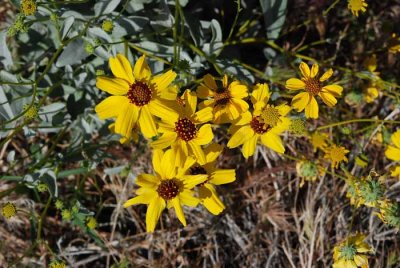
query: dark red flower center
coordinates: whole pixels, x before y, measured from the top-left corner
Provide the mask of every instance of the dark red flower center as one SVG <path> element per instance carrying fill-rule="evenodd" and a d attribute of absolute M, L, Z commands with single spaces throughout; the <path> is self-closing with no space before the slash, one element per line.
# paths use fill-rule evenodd
<path fill-rule="evenodd" d="M 231 98 L 230 91 L 225 88 L 218 88 L 215 93 L 214 95 L 214 99 L 217 105 L 221 105 L 222 106 L 228 104 L 228 103 Z"/>
<path fill-rule="evenodd" d="M 127 94 L 127 96 L 131 103 L 136 105 L 139 106 L 143 106 L 149 103 L 152 97 L 152 91 L 149 87 L 148 84 L 141 82 L 136 82 L 130 86 L 130 88 Z"/>
<path fill-rule="evenodd" d="M 259 116 L 256 116 L 255 118 L 254 116 L 250 123 L 250 127 L 258 134 L 263 134 L 267 132 L 270 128 L 270 126 L 261 121 Z"/>
<path fill-rule="evenodd" d="M 315 78 L 308 78 L 303 80 L 305 84 L 305 89 L 310 93 L 315 96 L 316 95 L 318 95 L 322 88 L 322 86 L 319 80 Z"/>
<path fill-rule="evenodd" d="M 182 118 L 175 122 L 175 131 L 178 135 L 179 138 L 185 141 L 189 141 L 195 138 L 197 134 L 197 129 L 195 125 L 190 119 L 186 118 Z"/>
<path fill-rule="evenodd" d="M 165 180 L 162 180 L 160 184 L 157 189 L 157 193 L 158 193 L 160 197 L 167 201 L 172 199 L 178 195 L 180 191 L 180 183 L 178 180 L 174 179 L 169 179 Z"/>

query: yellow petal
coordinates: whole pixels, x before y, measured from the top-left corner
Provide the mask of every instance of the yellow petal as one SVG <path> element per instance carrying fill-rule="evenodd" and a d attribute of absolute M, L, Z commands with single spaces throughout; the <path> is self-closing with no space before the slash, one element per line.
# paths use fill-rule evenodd
<path fill-rule="evenodd" d="M 121 78 L 125 80 L 131 84 L 133 84 L 135 80 L 134 79 L 131 65 L 128 60 L 125 56 L 121 54 L 117 54 L 117 56 L 116 57 L 112 57 L 109 59 L 109 63 L 111 70 L 115 77 Z"/>
<path fill-rule="evenodd" d="M 174 150 L 176 158 L 175 161 L 175 165 L 179 167 L 183 167 L 189 160 L 190 159 L 194 159 L 188 157 L 188 146 L 186 142 L 180 139 L 177 139 L 175 144 L 172 145 L 172 149 Z"/>
<path fill-rule="evenodd" d="M 193 192 L 194 191 L 185 189 L 179 195 L 179 199 L 181 204 L 191 207 L 195 207 L 198 205 L 199 201 L 199 199 L 193 196 Z"/>
<path fill-rule="evenodd" d="M 140 110 L 139 120 L 139 124 L 141 131 L 146 138 L 151 138 L 157 135 L 157 129 L 152 115 L 149 110 L 149 106 L 148 105 L 144 105 Z"/>
<path fill-rule="evenodd" d="M 129 136 L 133 128 L 137 122 L 138 120 L 139 111 L 137 107 L 134 105 L 128 102 L 126 102 L 126 103 L 122 105 L 121 110 L 117 117 L 115 125 L 115 132 L 125 137 Z"/>
<path fill-rule="evenodd" d="M 327 85 L 322 88 L 321 92 L 326 92 L 326 91 L 333 95 L 333 96 L 337 97 L 341 96 L 343 89 L 344 88 L 339 85 Z"/>
<path fill-rule="evenodd" d="M 146 55 L 142 55 L 136 62 L 134 68 L 133 73 L 136 80 L 143 80 L 147 81 L 150 79 L 151 75 L 151 71 L 146 61 L 145 56 Z"/>
<path fill-rule="evenodd" d="M 290 112 L 291 108 L 291 107 L 285 104 L 282 104 L 275 107 L 277 108 L 279 113 L 281 116 L 285 116 Z"/>
<path fill-rule="evenodd" d="M 161 161 L 161 177 L 164 179 L 171 179 L 175 177 L 176 173 L 176 166 L 174 165 L 175 161 L 175 154 L 173 150 L 169 149 L 164 154 Z"/>
<path fill-rule="evenodd" d="M 219 198 L 215 189 L 211 184 L 205 183 L 199 190 L 199 197 L 202 201 L 202 203 L 207 210 L 214 215 L 219 215 L 225 208 L 224 204 L 222 202 Z"/>
<path fill-rule="evenodd" d="M 186 221 L 180 201 L 178 197 L 177 197 L 175 198 L 174 198 L 170 201 L 180 222 L 185 226 L 187 225 Z"/>
<path fill-rule="evenodd" d="M 197 105 L 197 97 L 195 93 L 196 92 L 191 92 L 190 90 L 186 90 L 184 93 L 185 105 L 185 111 L 187 116 L 189 116 L 195 113 Z"/>
<path fill-rule="evenodd" d="M 228 103 L 226 107 L 227 113 L 230 121 L 234 120 L 239 117 L 240 113 L 239 111 L 240 107 L 241 106 L 236 106 L 236 105 L 232 103 Z"/>
<path fill-rule="evenodd" d="M 155 172 L 160 176 L 161 176 L 162 172 L 161 164 L 164 153 L 163 151 L 159 149 L 155 149 L 154 151 L 153 149 L 152 165 Z"/>
<path fill-rule="evenodd" d="M 108 118 L 117 117 L 121 111 L 124 106 L 129 104 L 129 99 L 124 96 L 111 96 L 107 98 L 106 98 L 95 107 L 95 111 L 99 117 L 99 118 L 103 120 Z"/>
<path fill-rule="evenodd" d="M 214 92 L 206 86 L 202 84 L 198 86 L 196 92 L 198 97 L 202 99 L 205 99 L 209 97 L 214 95 Z"/>
<path fill-rule="evenodd" d="M 253 155 L 255 152 L 258 140 L 258 135 L 253 135 L 251 138 L 244 142 L 242 149 L 242 153 L 243 155 L 246 159 Z"/>
<path fill-rule="evenodd" d="M 211 125 L 209 124 L 204 124 L 199 130 L 197 134 L 197 137 L 193 140 L 196 144 L 201 145 L 205 145 L 211 142 L 214 136 L 212 130 Z"/>
<path fill-rule="evenodd" d="M 225 74 L 222 80 L 222 83 L 224 88 L 228 88 L 228 76 Z"/>
<path fill-rule="evenodd" d="M 223 146 L 219 144 L 215 143 L 211 143 L 204 151 L 206 156 L 206 162 L 209 163 L 210 163 L 216 160 L 218 156 L 222 153 L 223 149 Z"/>
<path fill-rule="evenodd" d="M 208 87 L 210 89 L 214 90 L 214 91 L 218 89 L 217 85 L 213 76 L 209 74 L 207 74 L 203 77 L 203 81 L 207 88 Z"/>
<path fill-rule="evenodd" d="M 196 122 L 197 123 L 204 123 L 212 120 L 213 118 L 213 112 L 212 114 L 213 109 L 211 107 L 207 107 L 205 108 L 204 108 L 195 113 L 194 119 Z"/>
<path fill-rule="evenodd" d="M 149 106 L 150 113 L 164 120 L 176 122 L 179 116 L 179 115 L 174 109 L 175 101 L 166 100 L 160 99 L 156 97 L 157 98 L 155 98 L 149 102 L 148 106 Z"/>
<path fill-rule="evenodd" d="M 218 169 L 213 172 L 210 177 L 209 183 L 211 183 L 215 185 L 218 185 L 230 183 L 236 180 L 236 174 L 234 169 Z"/>
<path fill-rule="evenodd" d="M 207 180 L 208 176 L 209 175 L 203 174 L 199 174 L 201 175 L 185 175 L 180 177 L 184 182 L 185 188 L 187 189 L 191 189 Z"/>
<path fill-rule="evenodd" d="M 257 84 L 255 85 L 251 95 L 251 100 L 253 104 L 257 103 L 258 102 L 267 102 L 270 96 L 270 94 L 268 84 L 264 83 L 262 84 Z"/>
<path fill-rule="evenodd" d="M 152 198 L 154 198 L 154 196 L 150 194 L 148 195 L 140 195 L 135 197 L 128 200 L 123 204 L 124 208 L 126 208 L 133 205 L 140 204 L 149 204 Z M 154 190 L 154 194 L 157 195 L 157 194 Z"/>
<path fill-rule="evenodd" d="M 206 162 L 205 154 L 201 148 L 201 146 L 193 141 L 189 141 L 188 144 L 193 154 L 196 158 L 197 162 L 201 165 L 204 165 Z"/>
<path fill-rule="evenodd" d="M 167 132 L 165 133 L 157 139 L 151 143 L 151 147 L 155 149 L 164 149 L 168 147 L 174 143 L 176 141 L 177 137 L 177 133 L 173 132 Z"/>
<path fill-rule="evenodd" d="M 173 82 L 177 75 L 174 71 L 170 70 L 163 74 L 153 77 L 152 82 L 156 84 L 156 88 L 157 92 L 162 92 Z"/>
<path fill-rule="evenodd" d="M 305 112 L 306 118 L 312 118 L 316 119 L 318 118 L 318 114 L 319 110 L 318 104 L 315 98 L 313 97 L 311 97 L 311 101 L 309 103 L 305 108 Z"/>
<path fill-rule="evenodd" d="M 228 142 L 227 145 L 228 148 L 235 148 L 241 145 L 246 141 L 251 138 L 254 134 L 254 132 L 250 126 L 246 125 L 238 129 L 232 136 Z"/>
<path fill-rule="evenodd" d="M 244 85 L 237 81 L 235 81 L 231 83 L 229 87 L 229 90 L 232 97 L 241 99 L 247 97 L 248 95 L 248 91 L 247 86 Z"/>
<path fill-rule="evenodd" d="M 166 203 L 165 205 L 165 200 L 157 196 L 157 197 L 152 200 L 149 205 L 147 209 L 146 216 L 146 231 L 149 232 L 153 232 L 161 215 L 162 211 L 165 209 Z"/>
<path fill-rule="evenodd" d="M 368 260 L 366 256 L 364 255 L 355 255 L 354 258 L 354 260 L 357 266 L 360 267 L 364 266 L 364 265 L 368 264 Z"/>
<path fill-rule="evenodd" d="M 386 151 L 385 150 L 385 154 L 387 158 L 392 160 L 395 161 L 400 161 L 400 149 L 389 145 Z"/>
<path fill-rule="evenodd" d="M 154 188 L 158 185 L 159 181 L 159 179 L 155 176 L 151 174 L 141 174 L 139 175 L 138 175 L 136 180 L 135 183 L 140 186 L 142 187 L 149 188 Z"/>
<path fill-rule="evenodd" d="M 98 76 L 96 80 L 96 87 L 110 94 L 115 95 L 126 95 L 130 87 L 129 83 L 125 80 L 120 78 L 111 78 L 104 76 Z"/>
<path fill-rule="evenodd" d="M 397 130 L 396 132 L 392 134 L 391 139 L 392 143 L 398 148 L 400 149 L 400 130 Z"/>
<path fill-rule="evenodd" d="M 309 103 L 311 100 L 312 96 L 307 92 L 302 92 L 293 97 L 291 105 L 299 112 L 300 112 L 305 109 L 305 108 Z"/>
<path fill-rule="evenodd" d="M 318 64 L 313 64 L 311 70 L 310 77 L 313 78 L 318 74 L 319 68 Z"/>
<path fill-rule="evenodd" d="M 261 136 L 261 140 L 262 144 L 271 149 L 279 153 L 283 154 L 285 151 L 285 149 L 282 141 L 280 137 L 274 133 L 268 132 Z"/>
<path fill-rule="evenodd" d="M 327 92 L 320 92 L 318 95 L 320 96 L 325 104 L 331 107 L 335 106 L 337 102 L 336 98 L 331 94 Z"/>
<path fill-rule="evenodd" d="M 286 88 L 290 90 L 298 90 L 303 89 L 305 88 L 305 84 L 302 80 L 295 78 L 291 78 L 286 81 Z"/>
<path fill-rule="evenodd" d="M 308 78 L 310 77 L 310 69 L 308 65 L 306 63 L 302 62 L 301 61 L 299 68 L 303 76 L 303 77 Z"/>
<path fill-rule="evenodd" d="M 330 78 L 333 74 L 333 70 L 331 69 L 330 69 L 324 73 L 320 78 L 320 80 L 319 78 L 320 82 L 323 82 Z"/>
<path fill-rule="evenodd" d="M 248 103 L 245 101 L 241 99 L 233 98 L 232 100 L 231 98 L 230 106 L 235 106 L 236 110 L 241 114 L 247 111 L 248 111 L 249 107 Z M 235 120 L 237 118 L 236 116 Z"/>

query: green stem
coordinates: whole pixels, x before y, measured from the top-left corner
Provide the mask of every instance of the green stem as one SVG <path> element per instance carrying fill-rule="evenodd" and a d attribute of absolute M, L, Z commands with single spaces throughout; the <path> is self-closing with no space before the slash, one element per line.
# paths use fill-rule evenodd
<path fill-rule="evenodd" d="M 350 119 L 352 120 L 348 120 L 334 123 L 323 126 L 318 127 L 317 130 L 320 130 L 338 126 L 343 125 L 355 123 L 370 122 L 380 123 L 395 124 L 400 124 L 400 121 L 387 120 L 371 119 Z"/>
<path fill-rule="evenodd" d="M 38 229 L 37 232 L 37 236 L 36 241 L 40 241 L 41 237 L 42 229 L 44 220 L 47 213 L 47 211 L 51 203 L 52 198 L 49 196 L 48 200 L 44 209 L 39 219 Z"/>

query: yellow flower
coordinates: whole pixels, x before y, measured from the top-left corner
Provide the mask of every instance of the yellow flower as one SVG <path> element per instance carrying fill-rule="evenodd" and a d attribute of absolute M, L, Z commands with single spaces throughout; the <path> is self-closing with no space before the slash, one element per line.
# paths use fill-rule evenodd
<path fill-rule="evenodd" d="M 87 218 L 86 221 L 86 225 L 90 230 L 91 228 L 91 230 L 96 228 L 97 227 L 97 223 L 96 219 L 92 216 L 91 216 Z"/>
<path fill-rule="evenodd" d="M 66 268 L 66 264 L 62 261 L 54 261 L 50 263 L 49 267 L 52 268 Z"/>
<path fill-rule="evenodd" d="M 242 149 L 242 154 L 246 159 L 254 154 L 258 140 L 261 139 L 261 143 L 267 147 L 279 153 L 284 153 L 285 149 L 282 141 L 279 135 L 283 132 L 289 129 L 291 120 L 285 116 L 291 111 L 289 105 L 282 104 L 278 106 L 268 105 L 267 104 L 269 97 L 269 90 L 267 84 L 257 84 L 254 89 L 251 98 L 254 108 L 253 113 L 247 112 L 243 114 L 234 122 L 229 131 L 232 135 L 227 145 L 230 148 L 235 148 L 243 144 Z"/>
<path fill-rule="evenodd" d="M 300 187 L 304 186 L 305 181 L 315 181 L 320 173 L 320 169 L 316 163 L 308 161 L 298 161 L 296 164 L 296 169 L 297 175 L 301 178 Z"/>
<path fill-rule="evenodd" d="M 113 21 L 109 19 L 105 19 L 107 20 L 104 20 L 102 24 L 102 28 L 104 31 L 109 33 L 112 32 L 113 28 L 114 28 Z"/>
<path fill-rule="evenodd" d="M 364 95 L 363 93 L 364 100 L 368 103 L 372 103 L 375 99 L 379 97 L 379 92 L 376 86 L 372 85 L 370 86 L 368 86 L 364 91 Z"/>
<path fill-rule="evenodd" d="M 37 7 L 35 1 L 31 0 L 22 0 L 20 5 L 21 7 L 22 13 L 26 16 L 32 15 L 35 14 Z"/>
<path fill-rule="evenodd" d="M 388 147 L 386 151 L 385 152 L 386 157 L 391 160 L 396 161 L 400 161 L 400 130 L 397 130 L 396 132 L 392 134 L 391 139 L 392 142 L 394 146 L 390 145 Z"/>
<path fill-rule="evenodd" d="M 333 73 L 333 69 L 330 69 L 326 72 L 318 79 L 317 76 L 319 69 L 318 64 L 313 64 L 311 71 L 306 63 L 302 62 L 299 67 L 303 77 L 301 80 L 296 78 L 292 78 L 286 81 L 286 87 L 290 90 L 300 90 L 304 89 L 306 91 L 300 93 L 293 97 L 292 101 L 292 105 L 296 110 L 300 112 L 305 109 L 305 114 L 307 118 L 318 118 L 319 110 L 318 104 L 316 100 L 315 96 L 320 96 L 325 104 L 331 107 L 335 106 L 337 102 L 336 98 L 342 95 L 343 88 L 337 84 L 323 86 L 322 83 L 331 77 Z"/>
<path fill-rule="evenodd" d="M 137 204 L 148 204 L 146 216 L 146 226 L 147 232 L 153 232 L 160 217 L 162 212 L 166 208 L 174 208 L 177 216 L 181 223 L 186 227 L 186 220 L 183 212 L 182 205 L 186 205 L 194 208 L 199 203 L 199 199 L 193 196 L 193 188 L 197 185 L 207 180 L 207 175 L 186 175 L 178 170 L 175 164 L 175 155 L 172 150 L 167 150 L 165 153 L 161 150 L 154 150 L 152 162 L 155 175 L 149 174 L 142 174 L 137 177 L 136 182 L 140 187 L 136 192 L 137 196 L 123 203 L 125 208 Z"/>
<path fill-rule="evenodd" d="M 327 142 L 328 138 L 327 134 L 323 133 L 315 132 L 311 135 L 310 139 L 313 147 L 314 152 L 316 152 L 318 148 L 319 149 L 323 151 L 325 151 L 328 145 Z"/>
<path fill-rule="evenodd" d="M 134 126 L 131 132 L 129 132 L 127 137 L 121 137 L 119 141 L 120 141 L 121 144 L 127 144 L 131 141 L 133 140 L 136 144 L 139 140 L 139 136 L 137 126 Z M 115 123 L 113 123 L 108 126 L 109 130 L 113 133 L 115 133 Z"/>
<path fill-rule="evenodd" d="M 333 260 L 334 258 L 333 268 L 355 268 L 359 267 L 366 268 L 368 267 L 368 256 L 365 254 L 373 251 L 371 248 L 365 241 L 365 235 L 360 234 L 356 234 L 347 238 L 342 242 L 335 246 L 333 250 Z"/>
<path fill-rule="evenodd" d="M 207 107 L 212 107 L 214 117 L 212 122 L 216 124 L 227 123 L 238 118 L 241 114 L 247 111 L 249 107 L 246 101 L 242 100 L 248 96 L 248 90 L 246 86 L 235 80 L 229 84 L 227 75 L 224 75 L 222 81 L 222 85 L 217 85 L 217 82 L 213 76 L 208 74 L 204 76 L 203 81 L 197 89 L 197 94 L 200 99 L 207 99 L 200 104 L 200 108 Z"/>
<path fill-rule="evenodd" d="M 213 116 L 211 107 L 208 107 L 196 112 L 197 102 L 197 98 L 195 93 L 187 89 L 184 94 L 184 105 L 177 105 L 177 111 L 169 112 L 162 120 L 159 124 L 158 131 L 163 134 L 158 139 L 151 143 L 152 147 L 156 149 L 163 149 L 171 146 L 176 156 L 177 165 L 182 167 L 184 163 L 189 155 L 193 155 L 200 164 L 205 164 L 206 158 L 201 146 L 210 143 L 214 137 L 212 131 L 210 124 L 204 124 L 206 122 L 212 120 Z"/>
<path fill-rule="evenodd" d="M 361 12 L 365 12 L 368 5 L 365 1 L 366 0 L 349 0 L 348 3 L 348 9 L 350 9 L 354 16 L 358 17 L 358 14 L 361 10 Z"/>
<path fill-rule="evenodd" d="M 100 89 L 113 95 L 107 98 L 97 105 L 95 109 L 100 119 L 104 119 L 116 117 L 115 128 L 115 132 L 124 137 L 130 137 L 133 128 L 136 124 L 147 139 L 157 135 L 157 131 L 154 116 L 163 117 L 171 111 L 172 100 L 177 96 L 167 89 L 176 76 L 176 73 L 170 70 L 163 74 L 153 77 L 150 69 L 145 60 L 144 55 L 139 58 L 134 66 L 133 70 L 127 58 L 120 53 L 115 57 L 111 57 L 109 61 L 110 67 L 115 77 L 111 78 L 104 76 L 98 76 L 96 86 Z"/>
<path fill-rule="evenodd" d="M 36 106 L 37 105 L 34 105 L 30 106 L 29 104 L 25 104 L 23 107 L 23 110 L 26 111 L 24 115 L 27 119 L 33 119 L 37 117 L 38 115 L 38 110 Z"/>
<path fill-rule="evenodd" d="M 290 131 L 291 132 L 297 135 L 303 135 L 307 132 L 305 124 L 305 120 L 301 118 L 294 118 L 296 119 L 291 119 L 291 124 L 289 129 Z"/>
<path fill-rule="evenodd" d="M 2 215 L 7 219 L 9 219 L 15 216 L 17 212 L 16 206 L 12 203 L 11 202 L 7 202 L 2 208 Z"/>
<path fill-rule="evenodd" d="M 334 145 L 332 145 L 326 149 L 324 158 L 325 158 L 331 161 L 332 162 L 331 165 L 332 168 L 338 168 L 339 164 L 341 161 L 348 162 L 346 155 L 349 151 L 345 147 Z"/>
<path fill-rule="evenodd" d="M 201 202 L 208 211 L 213 214 L 216 215 L 220 214 L 225 208 L 223 203 L 218 196 L 217 191 L 216 193 L 215 185 L 218 185 L 230 183 L 236 180 L 235 173 L 235 169 L 216 169 L 216 160 L 221 153 L 224 148 L 220 145 L 215 143 L 210 145 L 205 149 L 206 161 L 204 165 L 202 165 L 193 161 L 193 158 L 188 158 L 182 170 L 186 174 L 194 175 L 203 174 L 207 174 L 207 180 L 197 185 L 198 193 Z"/>

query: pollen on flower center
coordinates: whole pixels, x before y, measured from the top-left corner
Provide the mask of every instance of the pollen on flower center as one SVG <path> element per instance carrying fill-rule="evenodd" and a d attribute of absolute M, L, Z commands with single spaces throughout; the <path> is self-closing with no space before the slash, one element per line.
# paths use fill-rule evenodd
<path fill-rule="evenodd" d="M 189 141 L 195 138 L 197 134 L 197 130 L 195 125 L 190 119 L 186 118 L 182 118 L 175 122 L 175 131 L 178 135 L 178 137 L 185 141 Z"/>
<path fill-rule="evenodd" d="M 146 83 L 140 82 L 136 82 L 130 86 L 130 88 L 127 94 L 127 96 L 132 104 L 134 104 L 138 106 L 143 106 L 149 103 L 152 97 L 152 91 Z"/>
<path fill-rule="evenodd" d="M 255 117 L 254 116 L 250 123 L 250 127 L 258 134 L 263 134 L 269 130 L 270 126 L 266 124 L 260 120 L 259 116 Z"/>
<path fill-rule="evenodd" d="M 179 194 L 180 190 L 180 183 L 175 179 L 168 179 L 166 180 L 162 180 L 160 184 L 157 189 L 157 192 L 159 196 L 165 200 L 170 200 L 177 196 Z"/>
<path fill-rule="evenodd" d="M 226 88 L 218 88 L 214 96 L 214 99 L 217 105 L 223 105 L 221 106 L 228 104 L 228 103 L 231 98 L 231 96 L 229 92 Z"/>
<path fill-rule="evenodd" d="M 275 108 L 270 106 L 268 106 L 264 108 L 261 114 L 261 118 L 264 123 L 269 125 L 273 127 L 274 126 L 276 126 L 279 121 L 280 115 L 278 109 Z"/>
<path fill-rule="evenodd" d="M 322 88 L 322 86 L 319 80 L 315 78 L 309 78 L 304 80 L 305 86 L 306 91 L 307 91 L 313 95 L 318 95 Z"/>

